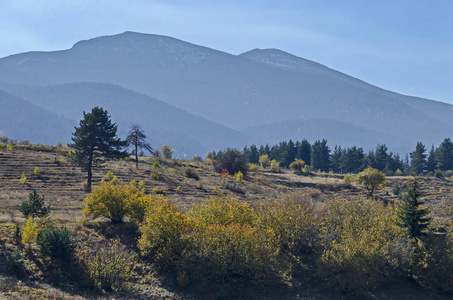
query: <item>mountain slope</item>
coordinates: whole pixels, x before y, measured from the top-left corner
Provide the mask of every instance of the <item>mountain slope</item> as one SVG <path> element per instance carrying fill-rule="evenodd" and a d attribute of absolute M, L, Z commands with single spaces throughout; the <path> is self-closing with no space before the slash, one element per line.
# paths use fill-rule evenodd
<path fill-rule="evenodd" d="M 32 52 L 13 55 L 0 60 L 0 73 L 3 67 L 29 76 L 23 80 L 23 84 L 37 84 L 28 78 L 38 78 L 43 81 L 56 84 L 86 81 L 112 83 L 146 94 L 227 127 L 243 131 L 253 127 L 274 125 L 273 130 L 285 137 L 285 127 L 278 128 L 278 124 L 291 120 L 330 120 L 386 136 L 390 135 L 402 141 L 397 147 L 406 147 L 407 151 L 411 150 L 416 141 L 422 141 L 429 144 L 438 143 L 453 132 L 453 110 L 451 105 L 423 99 L 405 96 L 384 90 L 314 62 L 309 61 L 278 50 L 254 50 L 237 56 L 163 36 L 127 32 L 119 35 L 101 37 L 76 43 L 71 49 L 53 52 Z M 325 138 L 349 138 L 349 132 L 330 132 Z M 264 131 L 257 142 L 266 142 L 272 137 Z M 370 148 L 376 145 L 364 144 L 362 146 Z M 329 132 L 327 123 L 323 131 Z M 6 83 L 5 76 L 0 76 Z"/>
<path fill-rule="evenodd" d="M 246 144 L 249 139 L 245 135 L 199 117 L 190 114 L 182 110 L 147 96 L 115 85 L 96 83 L 75 83 L 44 87 L 32 87 L 20 85 L 10 85 L 0 84 L 11 93 L 29 101 L 47 110 L 51 110 L 64 117 L 77 120 L 82 118 L 82 111 L 90 111 L 93 106 L 100 106 L 106 109 L 119 127 L 118 131 L 119 135 L 125 137 L 132 123 L 142 125 L 154 147 L 158 147 L 162 144 L 172 145 L 179 155 L 204 155 L 206 151 L 230 146 L 241 147 Z M 70 137 L 70 132 L 65 134 Z"/>
<path fill-rule="evenodd" d="M 68 118 L 62 117 L 56 114 L 41 108 L 26 101 L 0 90 L 0 136 L 7 136 L 13 139 L 22 140 L 28 140 L 34 143 L 55 144 L 58 142 L 69 142 L 70 134 L 67 138 L 64 136 L 72 131 L 76 122 Z"/>

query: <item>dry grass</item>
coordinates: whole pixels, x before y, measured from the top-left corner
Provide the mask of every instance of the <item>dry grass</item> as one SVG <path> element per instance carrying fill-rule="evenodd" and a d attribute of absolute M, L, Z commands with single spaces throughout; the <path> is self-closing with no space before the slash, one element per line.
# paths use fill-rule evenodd
<path fill-rule="evenodd" d="M 26 266 L 35 273 L 30 279 L 23 282 L 13 277 L 1 274 L 8 274 L 8 257 L 17 246 L 11 243 L 9 237 L 14 229 L 14 221 L 25 222 L 18 208 L 32 190 L 36 189 L 52 207 L 52 216 L 58 223 L 66 225 L 74 232 L 85 248 L 110 238 L 117 237 L 126 245 L 134 245 L 136 237 L 123 228 L 116 228 L 93 222 L 84 227 L 80 221 L 82 217 L 83 200 L 86 195 L 82 188 L 82 184 L 86 179 L 86 174 L 78 167 L 68 162 L 66 156 L 52 148 L 41 151 L 37 148 L 29 147 L 25 148 L 17 147 L 12 151 L 0 151 L 0 299 L 114 299 L 107 295 L 82 295 L 39 282 L 44 278 L 45 270 L 40 269 L 38 264 L 34 263 Z M 135 169 L 135 163 L 129 160 L 111 161 L 104 161 L 93 169 L 93 183 L 99 182 L 103 178 L 109 180 L 106 172 L 110 171 L 123 182 L 136 181 L 145 183 L 147 193 L 158 192 L 166 195 L 182 208 L 187 209 L 194 204 L 216 194 L 213 189 L 219 186 L 219 193 L 230 194 L 253 205 L 258 201 L 265 199 L 280 198 L 287 194 L 302 193 L 309 195 L 318 202 L 331 197 L 352 198 L 363 197 L 367 194 L 364 188 L 354 183 L 348 185 L 342 180 L 343 175 L 314 173 L 299 175 L 287 170 L 277 173 L 264 170 L 249 173 L 241 183 L 235 182 L 233 177 L 225 179 L 215 172 L 213 166 L 203 162 L 192 162 L 173 159 L 168 160 L 160 158 L 146 157 L 140 159 L 139 169 Z M 137 265 L 137 277 L 133 298 L 152 299 L 184 299 L 184 297 L 168 288 L 154 272 L 144 265 Z M 420 178 L 423 197 L 434 214 L 441 217 L 443 213 L 443 205 L 453 205 L 453 181 L 450 177 L 443 180 L 430 177 Z M 379 201 L 394 202 L 397 198 L 392 191 L 399 186 L 403 192 L 408 185 L 408 177 L 389 177 L 387 187 L 377 193 L 376 197 Z M 159 180 L 153 178 L 151 174 L 156 171 L 153 167 L 154 161 L 160 161 Z M 200 178 L 187 178 L 186 168 L 192 168 Z M 29 181 L 24 184 L 19 181 L 23 172 Z M 126 295 L 115 295 L 115 299 L 127 299 L 132 297 Z M 39 176 L 33 173 L 36 166 L 40 169 Z M 315 299 L 324 299 L 321 295 Z"/>

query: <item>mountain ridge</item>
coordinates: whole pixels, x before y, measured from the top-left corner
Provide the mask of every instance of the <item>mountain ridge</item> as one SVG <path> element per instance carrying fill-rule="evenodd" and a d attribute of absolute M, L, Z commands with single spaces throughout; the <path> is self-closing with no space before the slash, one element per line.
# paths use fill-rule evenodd
<path fill-rule="evenodd" d="M 403 95 L 377 87 L 318 63 L 307 60 L 277 49 L 252 50 L 239 55 L 235 55 L 169 37 L 131 32 L 121 34 L 99 37 L 75 43 L 73 47 L 62 51 L 41 53 L 29 52 L 0 59 L 0 80 L 7 77 L 1 70 L 10 69 L 19 74 L 25 74 L 30 78 L 13 76 L 11 81 L 29 85 L 36 85 L 31 78 L 40 78 L 44 83 L 37 85 L 48 85 L 69 84 L 77 82 L 93 82 L 113 84 L 156 98 L 164 102 L 223 126 L 243 133 L 252 128 L 282 124 L 288 120 L 301 120 L 308 119 L 331 120 L 344 123 L 383 135 L 399 137 L 414 144 L 418 140 L 428 144 L 438 143 L 453 132 L 453 106 L 441 102 Z M 252 141 L 264 144 L 271 138 L 264 133 L 259 134 L 262 138 Z M 348 138 L 347 133 L 337 132 L 335 138 Z M 403 146 L 403 142 L 395 147 L 410 149 L 412 145 Z M 285 137 L 284 127 L 277 130 Z M 370 144 L 363 144 L 364 148 L 372 148 Z M 322 130 L 330 132 L 327 126 Z"/>

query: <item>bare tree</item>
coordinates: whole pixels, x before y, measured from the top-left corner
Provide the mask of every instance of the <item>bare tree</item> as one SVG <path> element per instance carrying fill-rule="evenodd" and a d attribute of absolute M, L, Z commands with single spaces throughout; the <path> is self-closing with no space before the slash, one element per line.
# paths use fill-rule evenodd
<path fill-rule="evenodd" d="M 140 125 L 136 124 L 132 124 L 130 130 L 126 139 L 127 145 L 128 146 L 133 146 L 135 149 L 135 154 L 136 166 L 138 169 L 138 148 L 146 149 L 147 150 L 151 153 L 152 153 L 153 149 L 146 141 L 146 136 Z"/>

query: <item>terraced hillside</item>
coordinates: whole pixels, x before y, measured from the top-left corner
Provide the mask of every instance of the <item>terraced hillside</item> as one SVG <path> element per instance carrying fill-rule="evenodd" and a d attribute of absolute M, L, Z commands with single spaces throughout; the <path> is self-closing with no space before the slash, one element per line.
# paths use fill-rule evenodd
<path fill-rule="evenodd" d="M 309 194 L 314 200 L 335 197 L 355 198 L 366 195 L 364 188 L 356 184 L 345 184 L 340 174 L 323 174 L 313 173 L 303 176 L 284 170 L 278 173 L 262 170 L 248 174 L 242 182 L 235 182 L 233 178 L 222 178 L 211 165 L 204 162 L 197 162 L 151 157 L 143 157 L 137 170 L 132 160 L 102 161 L 93 169 L 93 184 L 103 179 L 109 180 L 106 173 L 110 171 L 122 181 L 127 182 L 132 180 L 144 182 L 147 193 L 161 193 L 171 198 L 183 208 L 188 208 L 194 203 L 216 194 L 213 188 L 218 187 L 220 193 L 229 194 L 252 203 L 258 199 L 273 198 L 280 198 L 287 194 L 300 192 Z M 67 156 L 67 150 L 59 150 L 54 147 L 38 147 L 30 145 L 16 145 L 13 151 L 0 150 L 0 206 L 1 218 L 8 219 L 21 216 L 17 209 L 21 203 L 34 188 L 52 205 L 54 217 L 65 219 L 80 219 L 85 197 L 84 186 L 87 174 L 79 167 L 69 162 Z M 423 196 L 433 210 L 440 210 L 439 204 L 453 197 L 453 180 L 449 178 L 443 180 L 431 177 L 421 178 Z M 395 187 L 399 186 L 403 191 L 407 183 L 407 177 L 389 177 L 387 187 L 376 194 L 379 200 L 392 202 L 396 200 Z M 188 178 L 186 169 L 191 169 L 199 178 Z M 21 182 L 22 173 L 27 177 L 27 183 Z M 159 170 L 152 166 L 155 161 L 159 162 Z M 35 168 L 39 168 L 39 174 L 34 173 Z M 158 176 L 151 176 L 154 172 Z"/>

